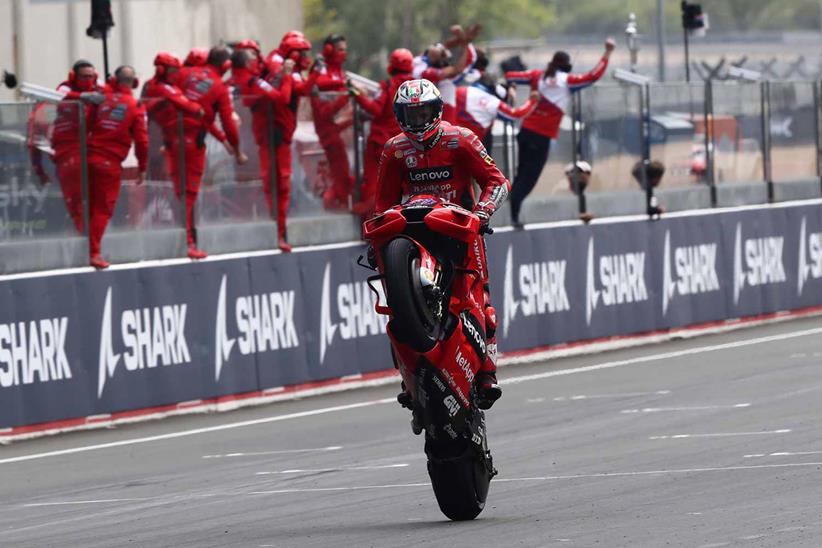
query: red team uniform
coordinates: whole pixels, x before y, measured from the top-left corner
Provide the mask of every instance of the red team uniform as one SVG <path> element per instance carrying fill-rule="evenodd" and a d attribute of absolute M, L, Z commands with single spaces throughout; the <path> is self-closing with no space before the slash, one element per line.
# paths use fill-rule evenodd
<path fill-rule="evenodd" d="M 186 187 L 185 198 L 186 202 L 188 243 L 190 247 L 196 245 L 196 234 L 193 217 L 195 205 L 205 167 L 206 152 L 205 139 L 206 135 L 211 129 L 218 114 L 227 141 L 235 151 L 239 149 L 239 133 L 234 117 L 234 111 L 228 87 L 224 84 L 220 70 L 210 64 L 202 66 L 185 68 L 181 73 L 180 88 L 187 99 L 198 104 L 202 109 L 203 115 L 185 112 L 183 120 Z M 179 157 L 179 140 L 175 138 L 169 151 L 171 165 L 171 175 L 175 182 L 175 190 L 179 198 L 182 196 L 182 187 L 176 162 Z"/>
<path fill-rule="evenodd" d="M 92 260 L 99 256 L 102 236 L 113 213 L 121 185 L 122 163 L 126 158 L 133 142 L 140 172 L 145 172 L 148 160 L 148 137 L 144 111 L 132 94 L 131 89 L 112 85 L 106 89 L 105 100 L 96 108 L 88 139 L 88 160 L 90 221 L 89 225 L 90 253 Z"/>
<path fill-rule="evenodd" d="M 380 82 L 380 90 L 373 99 L 361 94 L 356 95 L 357 102 L 366 112 L 372 116 L 371 126 L 364 153 L 364 170 L 360 201 L 353 209 L 354 213 L 362 215 L 373 211 L 376 190 L 379 161 L 386 142 L 402 131 L 393 112 L 393 98 L 402 83 L 412 79 L 411 71 L 413 55 L 408 49 L 398 49 L 392 53 L 389 62 L 389 72 L 393 73 L 389 79 Z"/>

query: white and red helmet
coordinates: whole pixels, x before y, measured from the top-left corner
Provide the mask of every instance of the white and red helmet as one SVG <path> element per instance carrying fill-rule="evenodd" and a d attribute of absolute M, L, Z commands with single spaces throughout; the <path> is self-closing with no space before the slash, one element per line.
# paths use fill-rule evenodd
<path fill-rule="evenodd" d="M 425 79 L 405 81 L 398 89 L 394 98 L 394 113 L 401 128 L 408 137 L 419 142 L 425 142 L 436 134 L 439 129 L 443 111 L 443 102 L 438 88 L 431 82 Z"/>

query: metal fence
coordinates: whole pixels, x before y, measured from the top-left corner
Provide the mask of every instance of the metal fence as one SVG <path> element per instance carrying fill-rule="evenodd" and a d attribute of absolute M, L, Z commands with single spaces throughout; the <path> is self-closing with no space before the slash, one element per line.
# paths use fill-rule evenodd
<path fill-rule="evenodd" d="M 721 190 L 740 184 L 761 185 L 768 202 L 780 200 L 780 184 L 816 181 L 819 195 L 822 191 L 820 175 L 820 82 L 781 82 L 709 81 L 703 83 L 603 84 L 583 90 L 572 104 L 571 119 L 577 119 L 578 131 L 569 132 L 574 159 L 588 160 L 594 171 L 584 194 L 633 192 L 635 200 L 644 199 L 648 207 L 657 202 L 655 194 L 667 190 L 708 189 L 712 207 L 724 205 Z M 657 185 L 646 185 L 642 178 L 651 162 L 663 164 L 666 174 Z M 580 200 L 582 213 L 586 200 Z"/>
<path fill-rule="evenodd" d="M 658 201 L 672 210 L 698 206 L 696 201 L 682 200 L 678 207 L 671 195 L 710 194 L 710 206 L 728 205 L 723 189 L 751 187 L 763 190 L 753 201 L 777 201 L 791 195 L 779 191 L 797 181 L 815 184 L 817 197 L 822 192 L 820 134 L 821 82 L 711 82 L 632 85 L 602 83 L 575 95 L 540 180 L 527 201 L 574 204 L 559 215 L 568 218 L 587 212 L 590 204 L 627 202 L 637 211 L 649 211 Z M 286 196 L 278 190 L 276 165 L 286 160 L 290 164 L 292 180 L 288 211 L 289 229 L 299 224 L 320 234 L 331 218 L 344 218 L 353 228 L 359 223 L 349 211 L 359 198 L 368 128 L 368 117 L 343 95 L 332 93 L 304 98 L 298 110 L 296 131 L 285 156 L 276 150 L 272 113 L 248 98 L 236 97 L 235 109 L 247 163 L 239 163 L 213 135 L 204 135 L 205 167 L 195 207 L 195 226 L 208 242 L 227 240 L 227 229 L 235 240 L 215 251 L 268 249 L 276 244 L 278 202 Z M 0 103 L 0 272 L 86 265 L 90 182 L 86 161 L 87 108 L 83 103 Z M 133 151 L 123 164 L 123 184 L 103 244 L 103 250 L 114 262 L 184 256 L 186 243 L 186 207 L 179 190 L 189 176 L 185 153 L 173 144 L 173 130 L 159 127 L 149 115 L 149 166 L 145 182 L 139 186 Z M 493 156 L 509 178 L 516 176 L 516 126 L 499 120 L 495 123 Z M 588 161 L 594 169 L 585 189 L 568 181 L 564 167 L 577 160 Z M 657 186 L 647 183 L 643 167 L 653 162 L 663 163 L 666 173 Z M 59 254 L 32 267 L 8 267 L 15 257 Z M 621 214 L 620 208 L 598 207 L 597 215 Z M 66 144 L 66 128 L 74 128 L 73 143 Z M 325 242 L 321 234 L 311 243 Z"/>

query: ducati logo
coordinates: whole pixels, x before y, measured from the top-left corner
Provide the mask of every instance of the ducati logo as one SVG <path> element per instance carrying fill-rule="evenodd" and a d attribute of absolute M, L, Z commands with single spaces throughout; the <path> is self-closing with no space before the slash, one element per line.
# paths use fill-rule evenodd
<path fill-rule="evenodd" d="M 645 279 L 645 252 L 632 252 L 620 254 L 602 256 L 596 261 L 594 238 L 589 239 L 587 258 L 586 287 L 586 321 L 589 326 L 594 313 L 600 303 L 601 297 L 603 306 L 613 306 L 622 304 L 639 302 L 648 300 L 648 295 Z"/>
<path fill-rule="evenodd" d="M 701 294 L 719 290 L 720 286 L 716 269 L 717 247 L 716 243 L 694 245 L 675 248 L 672 254 L 670 240 L 670 229 L 665 234 L 663 261 L 663 290 L 662 295 L 663 315 L 666 315 L 671 302 L 677 294 L 684 296 Z"/>
<path fill-rule="evenodd" d="M 229 359 L 235 344 L 241 355 L 249 355 L 264 352 L 299 347 L 299 340 L 294 320 L 295 300 L 295 290 L 252 295 L 237 297 L 233 302 L 234 316 L 238 334 L 236 338 L 228 337 L 227 294 L 227 276 L 223 275 L 218 296 L 217 316 L 215 335 L 215 380 L 219 381 L 223 366 Z"/>
<path fill-rule="evenodd" d="M 102 396 L 107 379 L 113 378 L 122 357 L 126 371 L 133 372 L 137 370 L 190 363 L 191 359 L 185 333 L 187 304 L 179 304 L 124 310 L 119 317 L 119 325 L 122 341 L 122 352 L 114 352 L 115 344 L 112 314 L 112 288 L 109 286 L 105 300 L 100 332 L 98 387 L 98 398 Z"/>
<path fill-rule="evenodd" d="M 503 336 L 507 336 L 511 325 L 520 311 L 526 316 L 550 314 L 570 310 L 570 305 L 566 289 L 566 273 L 567 261 L 561 260 L 536 262 L 519 265 L 515 273 L 513 253 L 513 245 L 509 245 L 506 256 L 504 287 L 504 301 Z M 521 297 L 517 298 L 514 294 L 518 291 Z"/>
<path fill-rule="evenodd" d="M 738 305 L 742 290 L 747 286 L 755 287 L 757 286 L 784 282 L 787 280 L 783 262 L 784 237 L 779 236 L 745 239 L 743 243 L 741 223 L 737 223 L 735 236 L 734 255 L 734 303 Z"/>
<path fill-rule="evenodd" d="M 822 232 L 807 234 L 807 218 L 803 216 L 801 224 L 799 248 L 798 282 L 797 289 L 797 295 L 801 296 L 805 286 L 809 279 L 818 279 L 822 278 Z"/>
<path fill-rule="evenodd" d="M 332 288 L 331 281 L 331 263 L 327 262 L 323 276 L 320 318 L 320 364 L 323 364 L 329 347 L 334 343 L 336 335 L 339 334 L 341 339 L 346 340 L 385 334 L 388 317 L 377 313 L 375 309 L 376 297 L 369 286 L 367 281 L 338 284 Z M 386 302 L 382 293 L 380 297 L 381 302 Z M 334 321 L 334 316 L 338 317 L 339 321 Z M 335 298 L 332 302 L 332 294 Z"/>

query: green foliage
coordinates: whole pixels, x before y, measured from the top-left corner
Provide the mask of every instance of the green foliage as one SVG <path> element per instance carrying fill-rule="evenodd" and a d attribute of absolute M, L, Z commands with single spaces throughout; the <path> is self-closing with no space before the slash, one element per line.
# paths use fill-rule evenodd
<path fill-rule="evenodd" d="M 406 47 L 417 53 L 428 44 L 446 39 L 450 25 L 457 23 L 463 24 L 482 23 L 485 28 L 479 40 L 504 39 L 530 39 L 562 34 L 590 35 L 599 38 L 622 35 L 629 12 L 636 13 L 641 32 L 649 35 L 654 32 L 657 0 L 404 0 L 303 0 L 307 36 L 313 41 L 321 41 L 328 33 L 337 32 L 347 36 L 350 53 L 350 66 L 355 70 L 381 79 L 384 75 L 382 68 L 389 52 L 396 47 Z M 799 29 L 814 30 L 820 29 L 820 0 L 691 0 L 700 2 L 710 18 L 711 34 L 730 31 Z M 680 32 L 680 0 L 664 0 L 665 22 L 668 33 Z"/>

